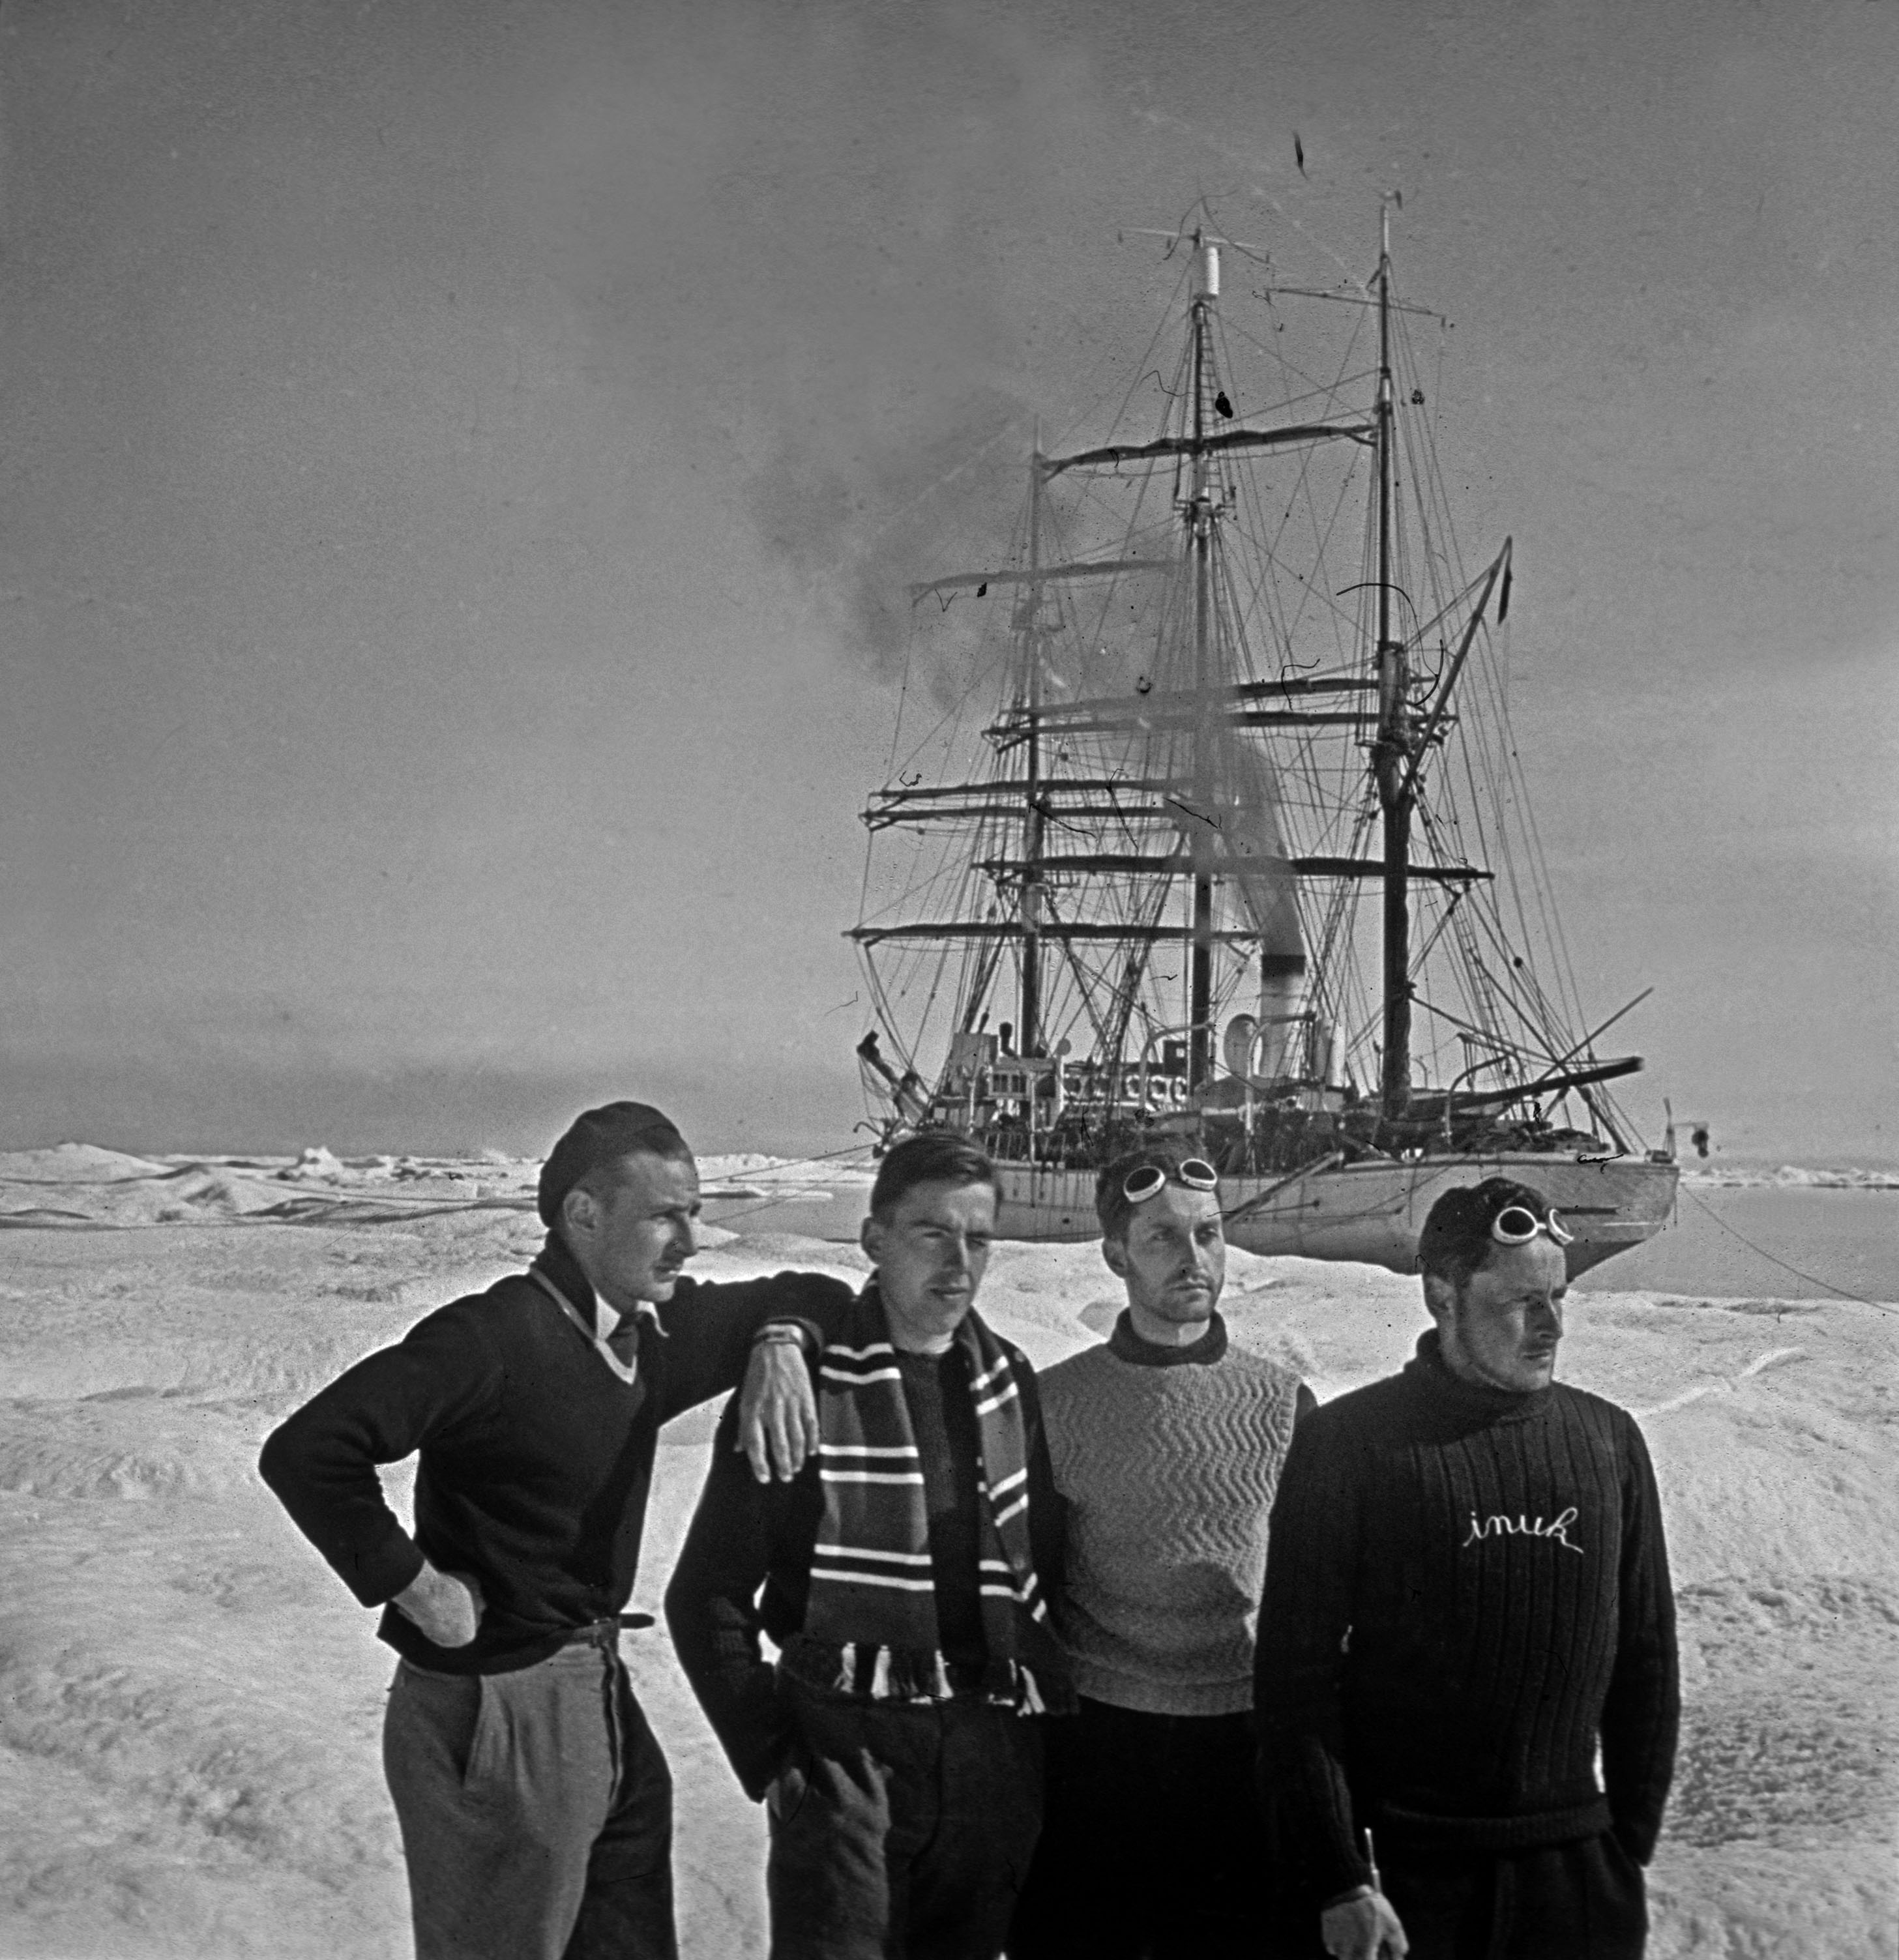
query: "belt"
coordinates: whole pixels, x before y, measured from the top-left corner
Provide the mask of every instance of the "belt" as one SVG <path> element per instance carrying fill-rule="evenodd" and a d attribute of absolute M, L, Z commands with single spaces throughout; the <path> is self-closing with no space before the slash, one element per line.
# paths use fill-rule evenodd
<path fill-rule="evenodd" d="M 1606 1797 L 1599 1796 L 1583 1803 L 1547 1811 L 1500 1816 L 1463 1816 L 1423 1812 L 1384 1801 L 1376 1806 L 1381 1843 L 1388 1837 L 1418 1848 L 1461 1849 L 1499 1851 L 1533 1849 L 1600 1834 L 1611 1828 L 1612 1818 Z"/>
<path fill-rule="evenodd" d="M 648 1614 L 630 1612 L 607 1616 L 569 1630 L 561 1641 L 562 1647 L 585 1644 L 594 1646 L 609 1653 L 617 1652 L 620 1634 L 623 1631 L 639 1631 L 654 1626 L 655 1617 Z"/>

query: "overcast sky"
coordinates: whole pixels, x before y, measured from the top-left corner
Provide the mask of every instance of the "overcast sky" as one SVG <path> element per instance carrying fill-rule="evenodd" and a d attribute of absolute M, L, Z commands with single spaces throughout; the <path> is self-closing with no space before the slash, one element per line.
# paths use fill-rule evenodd
<path fill-rule="evenodd" d="M 1381 189 L 1403 190 L 1393 247 L 1407 291 L 1449 315 L 1437 438 L 1470 558 L 1514 533 L 1513 712 L 1585 996 L 1599 1017 L 1654 986 L 1618 1032 L 1651 1063 L 1623 1100 L 1653 1138 L 1665 1093 L 1732 1150 L 1807 1159 L 1893 1156 L 1899 720 L 1899 255 L 1892 219 L 1899 26 L 1893 0 L 1520 5 L 1515 0 L 917 4 L 30 0 L 1 13 L 0 310 L 6 399 L 0 457 L 0 1144 L 84 1138 L 147 1149 L 541 1149 L 578 1100 L 632 1093 L 664 1101 L 702 1148 L 836 1148 L 861 1112 L 851 1048 L 869 1024 L 849 946 L 862 865 L 861 799 L 882 778 L 896 697 L 875 581 L 915 577 L 916 495 L 947 460 L 1037 412 L 1064 424 L 1093 376 L 1145 345 L 1171 274 L 1117 228 L 1171 223 L 1199 196 L 1286 260 L 1369 269 Z"/>

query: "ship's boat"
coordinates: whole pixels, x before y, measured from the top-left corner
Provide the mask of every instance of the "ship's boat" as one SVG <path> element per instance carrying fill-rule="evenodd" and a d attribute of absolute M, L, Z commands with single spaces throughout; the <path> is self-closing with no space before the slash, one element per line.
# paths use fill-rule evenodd
<path fill-rule="evenodd" d="M 1248 1250 L 1413 1268 L 1417 1230 L 1443 1189 L 1501 1174 L 1541 1189 L 1573 1230 L 1572 1274 L 1653 1235 L 1671 1214 L 1678 1173 L 1671 1149 L 1645 1151 L 1608 1087 L 1643 1065 L 1597 1047 L 1620 1012 L 1592 1026 L 1574 983 L 1508 715 L 1509 541 L 1473 569 L 1461 559 L 1435 456 L 1433 392 L 1447 323 L 1400 294 L 1392 274 L 1388 204 L 1371 276 L 1326 285 L 1283 281 L 1270 252 L 1219 236 L 1209 217 L 1167 236 L 1181 339 L 1171 362 L 1148 356 L 1114 412 L 1074 442 L 1033 448 L 1019 519 L 989 563 L 948 566 L 911 590 L 910 662 L 890 775 L 863 813 L 871 837 L 857 942 L 878 1023 L 857 1050 L 883 1141 L 929 1127 L 966 1133 L 998 1163 L 1003 1236 L 1065 1240 L 1092 1236 L 1098 1169 L 1145 1134 L 1177 1136 L 1219 1168 L 1229 1240 Z M 1244 268 L 1245 306 L 1222 311 L 1222 254 Z"/>

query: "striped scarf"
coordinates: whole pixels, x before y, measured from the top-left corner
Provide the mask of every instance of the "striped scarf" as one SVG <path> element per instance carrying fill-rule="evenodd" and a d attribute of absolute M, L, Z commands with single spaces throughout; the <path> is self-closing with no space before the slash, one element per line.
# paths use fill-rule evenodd
<path fill-rule="evenodd" d="M 822 1352 L 819 1372 L 820 1481 L 824 1507 L 812 1558 L 800 1675 L 823 1653 L 826 1687 L 880 1699 L 933 1701 L 951 1695 L 938 1625 L 923 1471 L 881 1297 L 873 1280 L 855 1303 L 845 1328 Z M 1021 1399 L 1008 1351 L 972 1310 L 954 1334 L 968 1363 L 980 1451 L 979 1599 L 989 1662 L 980 1691 L 987 1698 L 1034 1713 L 1066 1691 L 1030 1549 L 1026 1437 Z"/>

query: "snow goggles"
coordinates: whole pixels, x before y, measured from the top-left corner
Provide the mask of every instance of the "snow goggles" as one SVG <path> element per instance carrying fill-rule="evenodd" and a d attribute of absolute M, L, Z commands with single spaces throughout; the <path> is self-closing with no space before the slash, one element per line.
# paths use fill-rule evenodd
<path fill-rule="evenodd" d="M 1154 1197 L 1168 1182 L 1168 1171 L 1161 1165 L 1149 1164 L 1139 1166 L 1128 1174 L 1122 1186 L 1123 1198 L 1137 1204 Z M 1174 1173 L 1180 1185 L 1196 1191 L 1212 1191 L 1218 1187 L 1218 1172 L 1209 1162 L 1197 1157 L 1183 1160 Z"/>
<path fill-rule="evenodd" d="M 1496 1242 L 1509 1246 L 1528 1244 L 1540 1233 L 1545 1233 L 1558 1247 L 1565 1247 L 1573 1242 L 1575 1235 L 1562 1225 L 1553 1208 L 1545 1220 L 1539 1220 L 1527 1206 L 1513 1204 L 1502 1209 L 1491 1222 L 1490 1235 Z"/>

